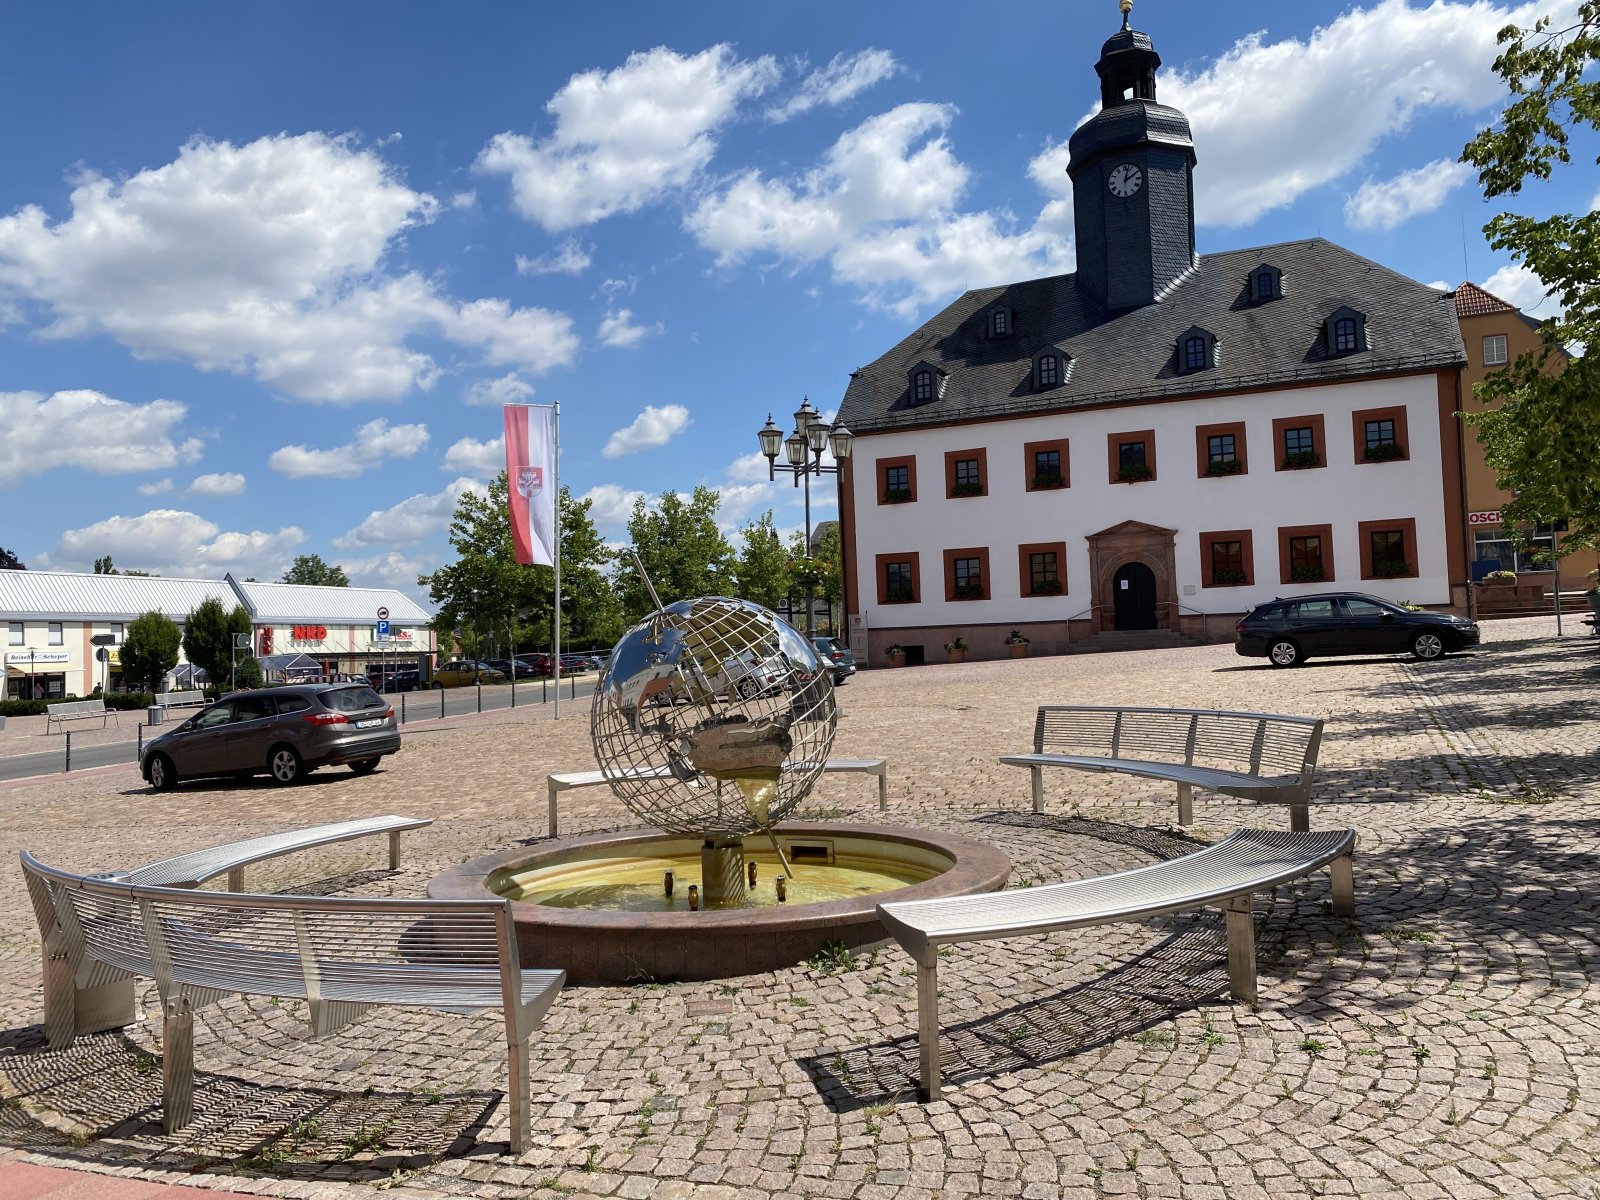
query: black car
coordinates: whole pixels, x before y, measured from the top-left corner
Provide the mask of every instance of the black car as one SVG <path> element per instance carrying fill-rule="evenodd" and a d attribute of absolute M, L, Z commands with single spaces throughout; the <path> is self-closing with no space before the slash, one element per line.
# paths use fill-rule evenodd
<path fill-rule="evenodd" d="M 359 776 L 375 771 L 382 757 L 400 750 L 401 738 L 393 707 L 366 683 L 318 683 L 249 690 L 230 694 L 144 745 L 140 758 L 141 775 L 157 790 L 169 789 L 182 779 L 233 774 L 244 775 L 268 773 L 278 785 L 298 784 L 311 770 L 324 765 L 347 765 Z"/>
<path fill-rule="evenodd" d="M 1447 613 L 1410 610 L 1386 600 L 1359 593 L 1340 592 L 1311 595 L 1259 604 L 1236 624 L 1236 653 L 1249 657 L 1267 657 L 1275 667 L 1291 667 L 1314 657 L 1356 654 L 1410 653 L 1420 660 L 1434 660 L 1443 654 L 1478 645 L 1481 637 L 1476 623 Z"/>

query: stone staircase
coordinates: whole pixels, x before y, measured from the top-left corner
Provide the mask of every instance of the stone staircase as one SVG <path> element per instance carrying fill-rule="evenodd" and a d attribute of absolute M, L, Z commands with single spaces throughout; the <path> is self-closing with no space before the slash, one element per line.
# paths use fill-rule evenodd
<path fill-rule="evenodd" d="M 1194 647 L 1204 643 L 1176 632 L 1164 629 L 1153 630 L 1109 631 L 1098 632 L 1081 640 L 1073 640 L 1070 649 L 1072 653 L 1092 653 Z"/>

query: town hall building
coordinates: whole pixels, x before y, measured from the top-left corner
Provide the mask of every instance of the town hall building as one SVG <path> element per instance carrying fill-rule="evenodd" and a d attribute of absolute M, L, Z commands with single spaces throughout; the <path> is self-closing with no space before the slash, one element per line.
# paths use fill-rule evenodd
<path fill-rule="evenodd" d="M 970 291 L 851 378 L 837 417 L 856 437 L 840 481 L 848 611 L 854 650 L 880 665 L 890 644 L 904 647 L 909 662 L 942 658 L 941 645 L 961 635 L 975 657 L 1001 657 L 1011 630 L 1029 638 L 1035 654 L 1183 634 L 1208 640 L 1231 638 L 1235 619 L 1261 600 L 1332 590 L 1359 590 L 1400 601 L 1465 610 L 1468 575 L 1459 419 L 1463 343 L 1451 297 L 1319 238 L 1198 256 L 1195 247 L 1192 174 L 1197 158 L 1185 114 L 1156 100 L 1158 55 L 1150 39 L 1123 23 L 1098 60 L 1102 108 L 1069 139 L 1076 226 L 1077 272 Z"/>

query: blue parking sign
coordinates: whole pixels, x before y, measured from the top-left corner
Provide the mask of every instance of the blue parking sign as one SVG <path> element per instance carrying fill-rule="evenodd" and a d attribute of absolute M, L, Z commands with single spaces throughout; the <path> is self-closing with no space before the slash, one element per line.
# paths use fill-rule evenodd
<path fill-rule="evenodd" d="M 386 620 L 379 620 L 376 626 L 376 636 L 380 639 L 387 639 L 390 635 L 390 623 Z"/>

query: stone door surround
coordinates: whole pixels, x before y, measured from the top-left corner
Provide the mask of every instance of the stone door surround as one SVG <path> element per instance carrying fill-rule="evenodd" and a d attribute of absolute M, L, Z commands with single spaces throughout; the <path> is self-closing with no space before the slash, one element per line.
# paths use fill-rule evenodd
<path fill-rule="evenodd" d="M 1137 561 L 1147 566 L 1155 576 L 1157 623 L 1159 629 L 1177 629 L 1177 592 L 1174 548 L 1177 531 L 1130 519 L 1087 536 L 1090 564 L 1091 594 L 1093 598 L 1092 628 L 1097 632 L 1116 630 L 1114 578 L 1118 569 L 1128 562 Z"/>

